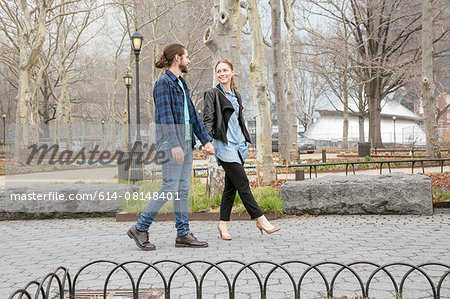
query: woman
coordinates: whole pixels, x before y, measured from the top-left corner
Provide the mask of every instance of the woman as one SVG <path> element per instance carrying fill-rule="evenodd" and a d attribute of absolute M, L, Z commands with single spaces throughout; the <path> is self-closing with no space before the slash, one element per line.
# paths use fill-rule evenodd
<path fill-rule="evenodd" d="M 245 207 L 251 218 L 257 220 L 256 224 L 262 235 L 263 231 L 270 234 L 279 230 L 279 228 L 273 226 L 262 213 L 251 192 L 248 179 L 243 166 L 245 160 L 248 152 L 247 142 L 250 142 L 250 138 L 244 122 L 244 118 L 242 112 L 243 107 L 241 97 L 237 91 L 234 81 L 234 75 L 233 66 L 228 60 L 221 60 L 216 63 L 215 70 L 219 84 L 214 88 L 208 89 L 204 95 L 204 108 L 203 121 L 210 136 L 214 139 L 213 142 L 217 163 L 223 167 L 226 173 L 225 180 L 225 185 L 221 202 L 220 215 L 220 221 L 217 227 L 221 238 L 225 240 L 231 240 L 232 236 L 229 233 L 227 224 L 230 219 L 232 207 L 237 190 Z"/>

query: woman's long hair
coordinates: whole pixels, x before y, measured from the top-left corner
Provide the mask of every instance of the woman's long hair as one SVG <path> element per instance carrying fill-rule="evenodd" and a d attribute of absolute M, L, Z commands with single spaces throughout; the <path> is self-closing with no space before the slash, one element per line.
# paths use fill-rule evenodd
<path fill-rule="evenodd" d="M 176 55 L 182 56 L 185 52 L 185 47 L 179 44 L 168 44 L 164 49 L 163 54 L 162 52 L 155 63 L 155 67 L 158 68 L 166 68 L 172 65 L 174 59 Z"/>
<path fill-rule="evenodd" d="M 224 63 L 228 65 L 231 69 L 233 71 L 234 71 L 232 63 L 225 59 L 218 61 L 215 66 L 215 71 L 217 71 L 217 67 L 220 63 Z M 239 90 L 237 90 L 234 78 L 234 76 L 232 76 L 230 84 L 233 89 L 237 92 Z"/>

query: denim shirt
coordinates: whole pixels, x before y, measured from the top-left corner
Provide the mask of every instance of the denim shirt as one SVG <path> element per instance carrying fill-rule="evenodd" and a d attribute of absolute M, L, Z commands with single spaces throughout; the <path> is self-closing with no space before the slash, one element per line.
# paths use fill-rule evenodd
<path fill-rule="evenodd" d="M 232 163 L 233 162 L 243 164 L 247 156 L 248 152 L 248 147 L 243 133 L 238 121 L 239 107 L 239 103 L 237 99 L 236 95 L 233 89 L 231 93 L 227 92 L 221 84 L 220 87 L 224 93 L 233 106 L 235 111 L 231 116 L 228 122 L 228 127 L 227 134 L 228 144 L 216 139 L 213 140 L 213 146 L 214 144 L 216 158 L 218 165 L 220 165 L 220 161 Z"/>

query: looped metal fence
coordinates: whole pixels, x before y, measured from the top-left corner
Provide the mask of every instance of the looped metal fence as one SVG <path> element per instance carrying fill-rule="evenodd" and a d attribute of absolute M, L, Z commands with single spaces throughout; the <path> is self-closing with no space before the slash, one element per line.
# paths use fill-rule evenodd
<path fill-rule="evenodd" d="M 415 265 L 399 262 L 380 265 L 370 262 L 362 261 L 346 264 L 337 262 L 327 261 L 313 264 L 302 261 L 294 260 L 278 263 L 271 261 L 258 261 L 247 263 L 235 260 L 225 260 L 215 263 L 202 260 L 191 261 L 184 263 L 173 260 L 163 260 L 151 263 L 142 261 L 130 261 L 121 263 L 105 260 L 99 260 L 87 264 L 80 268 L 72 279 L 68 269 L 64 267 L 59 267 L 54 271 L 46 275 L 40 280 L 34 280 L 12 293 L 8 298 L 30 298 L 55 299 L 74 298 L 112 298 L 108 292 L 115 288 L 110 286 L 114 275 L 123 270 L 124 276 L 118 284 L 120 289 L 129 288 L 129 298 L 137 299 L 141 297 L 142 284 L 149 281 L 149 277 L 145 277 L 152 270 L 157 279 L 151 280 L 151 284 L 160 284 L 161 296 L 167 299 L 171 298 L 174 284 L 178 273 L 184 270 L 185 275 L 192 278 L 194 291 L 191 298 L 208 298 L 215 297 L 219 291 L 217 286 L 209 289 L 205 296 L 205 283 L 207 276 L 215 270 L 214 281 L 222 283 L 223 292 L 221 298 L 239 298 L 240 279 L 249 282 L 252 277 L 257 282 L 253 284 L 252 298 L 275 298 L 269 295 L 270 288 L 278 288 L 278 293 L 284 293 L 284 298 L 311 298 L 303 293 L 311 284 L 312 273 L 316 273 L 316 279 L 312 279 L 314 291 L 324 290 L 319 293 L 322 298 L 332 298 L 341 294 L 336 294 L 336 285 L 343 282 L 352 280 L 353 289 L 352 293 L 359 298 L 372 298 L 373 294 L 371 287 L 377 285 L 379 290 L 380 280 L 384 279 L 388 282 L 383 284 L 383 291 L 389 292 L 397 299 L 404 298 L 406 284 L 416 286 L 421 282 L 421 292 L 425 292 L 426 298 L 444 299 L 450 297 L 450 266 L 442 263 L 426 263 Z M 99 265 L 107 267 L 104 280 L 99 276 L 96 280 L 97 284 L 103 282 L 103 288 L 96 293 L 99 295 L 79 297 L 76 293 L 80 291 L 79 281 L 88 269 Z M 239 267 L 232 273 L 227 273 L 226 265 Z M 166 274 L 163 265 L 173 265 L 173 269 Z M 135 268 L 131 269 L 131 265 L 144 267 L 132 276 Z M 197 265 L 205 266 L 200 274 L 193 268 Z M 262 266 L 266 266 L 265 278 L 262 274 Z M 341 279 L 345 272 L 347 276 L 346 280 Z M 363 279 L 362 273 L 368 278 Z M 91 271 L 97 275 L 98 271 Z M 309 276 L 310 282 L 306 283 Z M 187 288 L 182 284 L 181 288 Z M 368 266 L 371 270 L 367 271 Z"/>

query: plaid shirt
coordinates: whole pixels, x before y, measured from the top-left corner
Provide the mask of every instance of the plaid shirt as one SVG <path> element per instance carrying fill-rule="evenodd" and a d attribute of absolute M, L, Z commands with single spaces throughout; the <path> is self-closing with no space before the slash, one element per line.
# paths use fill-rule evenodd
<path fill-rule="evenodd" d="M 190 93 L 185 81 L 181 76 L 178 78 L 170 71 L 166 69 L 166 73 L 156 81 L 153 91 L 153 96 L 155 104 L 156 143 L 160 145 L 166 140 L 170 148 L 179 147 L 183 147 L 185 136 L 185 131 L 184 126 L 185 122 L 184 109 L 184 98 L 183 91 L 176 81 L 180 80 L 183 84 L 187 99 L 189 114 L 190 118 L 192 147 L 194 147 L 196 142 L 194 136 L 194 132 L 203 145 L 213 140 L 209 135 L 194 106 L 190 97 Z"/>

